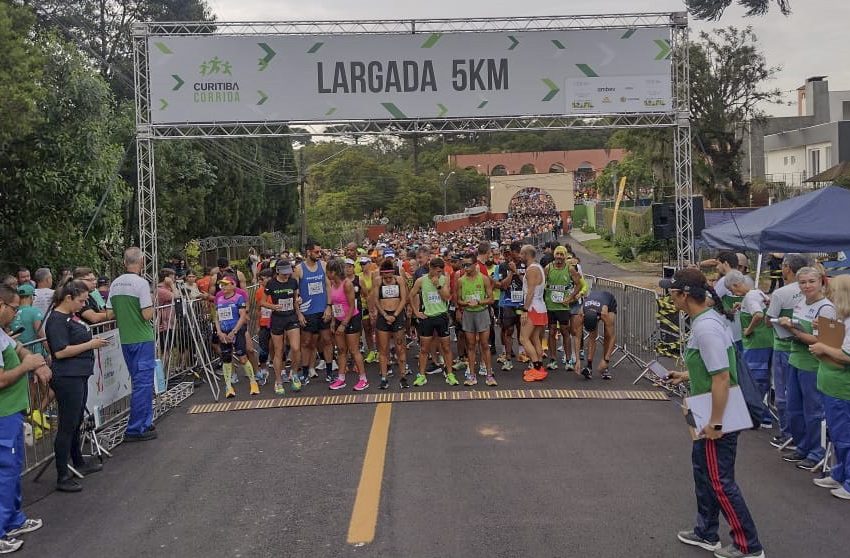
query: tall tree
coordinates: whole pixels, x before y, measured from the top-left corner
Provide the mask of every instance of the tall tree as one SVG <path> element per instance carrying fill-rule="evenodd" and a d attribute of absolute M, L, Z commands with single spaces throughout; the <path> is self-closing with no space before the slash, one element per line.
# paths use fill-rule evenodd
<path fill-rule="evenodd" d="M 26 32 L 32 29 L 34 22 L 32 14 L 26 9 L 0 2 L 0 51 L 4 56 L 4 61 L 0 66 L 0 142 L 1 152 L 14 137 L 29 134 L 42 117 L 39 107 L 45 91 L 39 86 L 42 79 L 44 59 L 41 51 Z"/>
<path fill-rule="evenodd" d="M 733 0 L 686 0 L 686 4 L 691 13 L 698 19 L 709 20 L 719 20 L 722 16 L 725 10 L 732 4 Z M 766 14 L 770 9 L 772 2 L 776 4 L 782 14 L 788 16 L 791 12 L 790 0 L 737 0 L 738 4 L 746 8 L 746 16 L 761 16 Z"/>

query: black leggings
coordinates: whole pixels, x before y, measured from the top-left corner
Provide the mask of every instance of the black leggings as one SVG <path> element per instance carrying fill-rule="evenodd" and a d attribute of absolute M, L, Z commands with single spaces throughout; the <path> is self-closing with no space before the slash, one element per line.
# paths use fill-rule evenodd
<path fill-rule="evenodd" d="M 88 377 L 84 376 L 53 377 L 51 382 L 58 405 L 58 427 L 54 444 L 55 462 L 59 480 L 69 477 L 68 464 L 69 458 L 77 468 L 84 464 L 81 448 L 80 433 L 80 428 L 87 398 L 88 384 Z"/>

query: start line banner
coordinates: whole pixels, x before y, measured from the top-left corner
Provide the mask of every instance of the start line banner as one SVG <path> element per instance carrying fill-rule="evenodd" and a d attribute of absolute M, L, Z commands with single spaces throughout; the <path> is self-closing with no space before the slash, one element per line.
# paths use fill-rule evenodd
<path fill-rule="evenodd" d="M 230 122 L 309 122 L 359 120 L 423 119 L 672 112 L 672 50 L 669 30 L 664 28 L 629 29 L 350 35 L 150 35 L 148 41 L 151 124 L 200 124 Z"/>
<path fill-rule="evenodd" d="M 97 428 L 101 425 L 101 410 L 119 401 L 123 398 L 131 394 L 131 378 L 123 354 L 118 329 L 95 335 L 110 342 L 108 345 L 94 351 L 95 355 L 94 374 L 89 377 L 86 407 L 94 415 Z"/>

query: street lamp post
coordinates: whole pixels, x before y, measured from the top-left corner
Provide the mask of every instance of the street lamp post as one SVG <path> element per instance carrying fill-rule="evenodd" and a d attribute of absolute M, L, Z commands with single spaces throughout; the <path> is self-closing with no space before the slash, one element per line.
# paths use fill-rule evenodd
<path fill-rule="evenodd" d="M 455 171 L 451 171 L 448 175 L 443 182 L 443 215 L 445 216 L 447 213 L 447 184 L 449 179 L 454 175 L 455 175 Z M 444 173 L 440 173 L 441 177 Z"/>

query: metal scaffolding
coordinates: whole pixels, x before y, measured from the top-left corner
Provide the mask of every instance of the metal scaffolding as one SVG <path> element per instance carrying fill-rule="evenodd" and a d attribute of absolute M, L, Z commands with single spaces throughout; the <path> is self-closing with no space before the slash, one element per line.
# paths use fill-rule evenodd
<path fill-rule="evenodd" d="M 651 12 L 626 14 L 498 18 L 481 18 L 263 22 L 139 22 L 133 27 L 140 246 L 146 257 L 145 276 L 153 282 L 157 271 L 157 245 L 154 146 L 157 141 L 173 139 L 200 139 L 292 136 L 291 126 L 322 126 L 314 135 L 334 136 L 339 135 L 355 136 L 389 134 L 448 134 L 474 132 L 569 129 L 673 128 L 675 138 L 674 147 L 678 263 L 680 267 L 694 260 L 689 87 L 688 31 L 686 12 Z M 478 117 L 441 119 L 274 121 L 152 124 L 149 80 L 148 37 L 175 35 L 257 36 L 268 35 L 462 33 L 574 30 L 633 29 L 638 28 L 664 28 L 670 30 L 673 70 L 673 105 L 669 111 L 654 113 L 625 113 L 594 115 L 518 115 L 514 117 Z"/>

